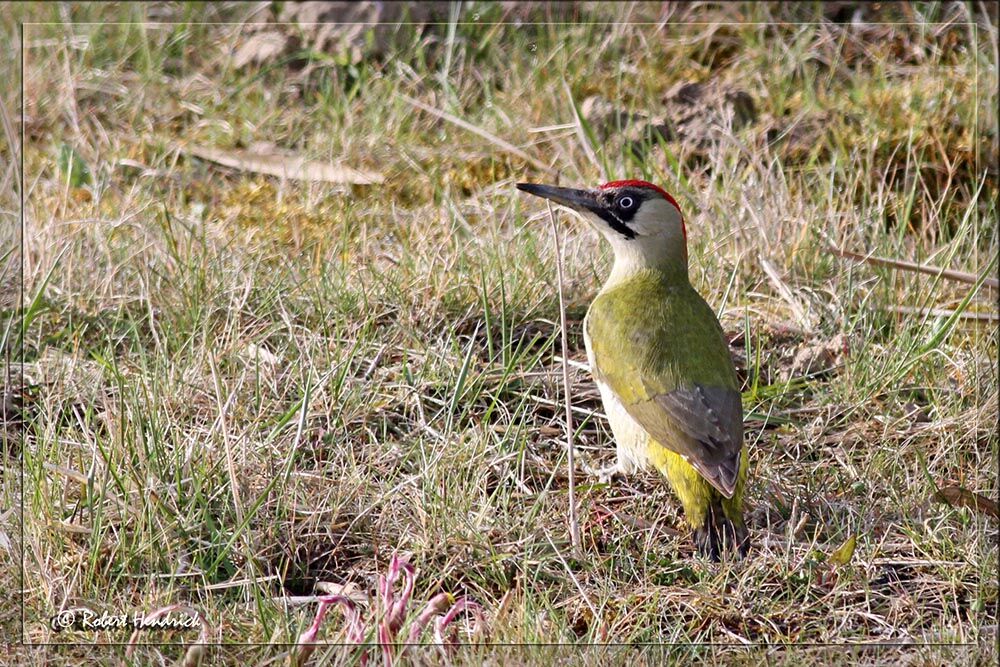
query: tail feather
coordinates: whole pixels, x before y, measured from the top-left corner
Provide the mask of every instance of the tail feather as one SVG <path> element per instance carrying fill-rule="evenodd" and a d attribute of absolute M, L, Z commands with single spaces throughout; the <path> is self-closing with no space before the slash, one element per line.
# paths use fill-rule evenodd
<path fill-rule="evenodd" d="M 693 466 L 712 486 L 730 500 L 734 495 L 739 478 L 741 457 L 741 452 L 736 452 L 731 456 L 714 464 L 699 463 Z"/>

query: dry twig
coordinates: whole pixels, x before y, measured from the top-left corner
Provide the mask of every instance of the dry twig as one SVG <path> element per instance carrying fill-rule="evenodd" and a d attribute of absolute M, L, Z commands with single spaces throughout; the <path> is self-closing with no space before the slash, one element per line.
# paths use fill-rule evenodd
<path fill-rule="evenodd" d="M 505 151 L 528 162 L 538 169 L 550 175 L 557 175 L 556 171 L 544 163 L 538 160 L 512 144 L 474 125 L 451 114 L 437 109 L 400 93 L 401 98 L 409 104 L 480 136 Z"/>
<path fill-rule="evenodd" d="M 547 199 L 546 203 L 553 234 L 557 267 L 557 276 L 561 334 L 562 368 L 565 399 L 565 409 L 568 467 L 569 505 L 569 523 L 571 542 L 574 550 L 578 551 L 580 547 L 580 535 L 575 498 L 575 466 L 573 440 L 574 427 L 573 429 L 572 398 L 569 378 L 567 328 L 563 288 L 562 251 L 556 221 L 551 205 Z"/>
<path fill-rule="evenodd" d="M 380 173 L 360 171 L 347 166 L 308 160 L 299 156 L 258 153 L 242 150 L 224 150 L 203 146 L 187 145 L 182 150 L 196 157 L 241 171 L 259 173 L 276 177 L 305 181 L 318 181 L 342 184 L 377 184 L 383 182 L 384 178 Z"/>
<path fill-rule="evenodd" d="M 980 277 L 971 273 L 948 269 L 901 260 L 881 257 L 872 255 L 864 255 L 841 249 L 831 245 L 830 250 L 839 256 L 860 261 L 874 265 L 937 276 L 948 279 L 969 284 L 976 284 Z M 983 284 L 995 290 L 1000 286 L 1000 280 L 993 278 L 985 278 Z"/>

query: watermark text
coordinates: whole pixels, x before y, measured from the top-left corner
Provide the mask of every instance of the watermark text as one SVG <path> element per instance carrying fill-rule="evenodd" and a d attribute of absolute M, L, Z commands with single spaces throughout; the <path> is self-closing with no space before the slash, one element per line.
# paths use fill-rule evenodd
<path fill-rule="evenodd" d="M 85 608 L 75 608 L 61 611 L 50 618 L 50 627 L 57 632 L 66 630 L 103 631 L 122 629 L 134 630 L 182 630 L 198 627 L 201 623 L 197 616 L 188 614 L 181 611 L 165 613 L 154 618 L 147 618 L 147 614 L 141 612 L 123 613 L 96 612 Z"/>

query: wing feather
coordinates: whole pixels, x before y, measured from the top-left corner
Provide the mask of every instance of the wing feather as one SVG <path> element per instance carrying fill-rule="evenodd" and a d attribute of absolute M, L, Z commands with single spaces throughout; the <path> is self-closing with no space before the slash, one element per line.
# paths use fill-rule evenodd
<path fill-rule="evenodd" d="M 685 388 L 654 396 L 651 402 L 664 413 L 674 428 L 672 434 L 661 427 L 659 417 L 648 408 L 638 410 L 644 413 L 645 423 L 637 418 L 656 441 L 684 456 L 711 483 L 729 498 L 734 493 L 738 473 L 743 433 L 741 395 L 734 389 L 694 385 L 693 388 Z"/>

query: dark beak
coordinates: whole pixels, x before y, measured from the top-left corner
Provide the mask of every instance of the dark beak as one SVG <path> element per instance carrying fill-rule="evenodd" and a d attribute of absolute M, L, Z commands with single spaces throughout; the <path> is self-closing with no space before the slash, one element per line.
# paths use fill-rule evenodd
<path fill-rule="evenodd" d="M 519 183 L 515 186 L 520 190 L 536 196 L 548 199 L 555 203 L 578 211 L 593 210 L 599 206 L 596 196 L 592 191 L 560 187 L 548 185 L 525 183 Z"/>

